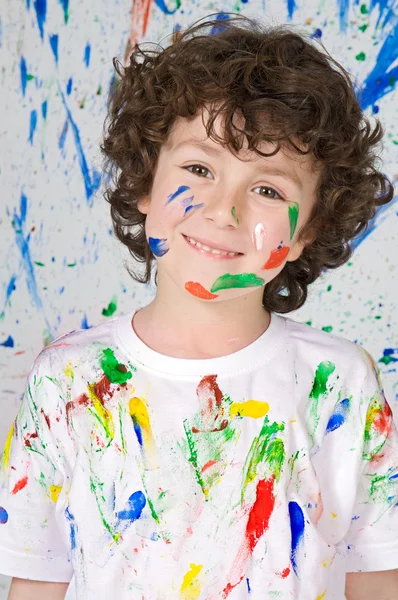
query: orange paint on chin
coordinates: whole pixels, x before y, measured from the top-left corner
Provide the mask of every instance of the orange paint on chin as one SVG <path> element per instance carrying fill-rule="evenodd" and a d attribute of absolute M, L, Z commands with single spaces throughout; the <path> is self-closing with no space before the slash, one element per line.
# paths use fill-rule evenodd
<path fill-rule="evenodd" d="M 287 257 L 290 251 L 290 247 L 282 247 L 271 251 L 271 255 L 267 262 L 262 268 L 265 269 L 273 269 L 279 267 L 284 261 Z"/>
<path fill-rule="evenodd" d="M 197 282 L 190 281 L 185 283 L 185 289 L 190 293 L 198 298 L 210 300 L 218 297 L 218 295 L 212 293 L 204 288 L 201 284 Z"/>

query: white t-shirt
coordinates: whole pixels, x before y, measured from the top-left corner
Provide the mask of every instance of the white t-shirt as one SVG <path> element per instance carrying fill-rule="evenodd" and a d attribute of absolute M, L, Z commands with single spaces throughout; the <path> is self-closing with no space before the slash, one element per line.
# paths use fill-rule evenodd
<path fill-rule="evenodd" d="M 7 441 L 0 472 L 0 571 L 7 575 L 45 581 L 74 582 L 77 599 L 192 600 L 249 599 L 343 600 L 346 572 L 398 569 L 398 436 L 372 358 L 353 343 L 272 313 L 269 329 L 251 345 L 226 357 L 200 360 L 171 358 L 152 351 L 134 334 L 130 313 L 93 328 L 64 335 L 42 351 L 32 367 L 22 405 Z"/>

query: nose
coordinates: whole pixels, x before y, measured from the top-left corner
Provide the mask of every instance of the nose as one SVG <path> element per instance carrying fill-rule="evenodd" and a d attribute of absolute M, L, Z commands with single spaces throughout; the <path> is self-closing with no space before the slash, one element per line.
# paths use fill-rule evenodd
<path fill-rule="evenodd" d="M 240 220 L 239 198 L 237 193 L 231 190 L 223 189 L 218 189 L 208 196 L 205 205 L 203 212 L 204 218 L 214 223 L 215 226 L 221 229 L 235 229 L 239 226 Z"/>

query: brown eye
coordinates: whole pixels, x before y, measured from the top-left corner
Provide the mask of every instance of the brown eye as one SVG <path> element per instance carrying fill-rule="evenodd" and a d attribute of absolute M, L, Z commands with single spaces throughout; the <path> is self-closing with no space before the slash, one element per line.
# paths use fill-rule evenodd
<path fill-rule="evenodd" d="M 258 193 L 263 196 L 272 199 L 283 199 L 280 195 L 274 188 L 266 186 L 261 186 L 257 188 L 254 189 L 256 190 L 260 190 Z"/>
<path fill-rule="evenodd" d="M 188 170 L 194 174 L 199 176 L 202 177 L 207 177 L 207 176 L 210 172 L 207 168 L 199 164 L 195 164 L 195 165 L 188 166 L 187 169 Z"/>

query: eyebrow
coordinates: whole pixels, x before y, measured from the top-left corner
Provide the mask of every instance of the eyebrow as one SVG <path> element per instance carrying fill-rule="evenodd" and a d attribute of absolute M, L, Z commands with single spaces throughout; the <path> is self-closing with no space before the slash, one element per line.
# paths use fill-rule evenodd
<path fill-rule="evenodd" d="M 268 165 L 263 165 L 258 168 L 258 172 L 282 178 L 292 182 L 301 190 L 303 189 L 303 183 L 296 173 L 292 170 L 288 171 L 279 167 Z M 211 146 L 205 142 L 194 139 L 189 139 L 173 145 L 169 145 L 169 150 L 176 151 L 186 146 L 191 146 L 196 147 L 211 156 L 218 157 L 221 151 L 221 145 L 220 148 Z"/>

